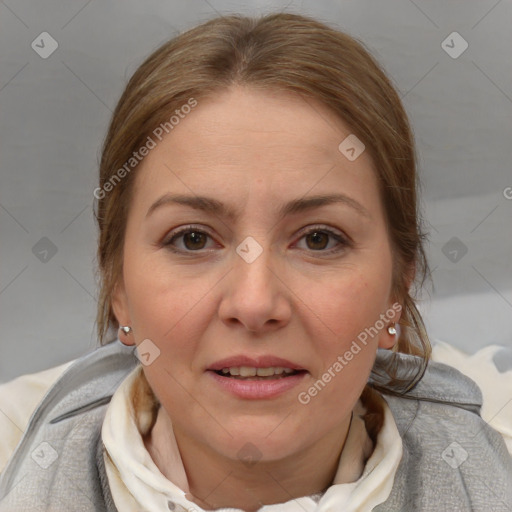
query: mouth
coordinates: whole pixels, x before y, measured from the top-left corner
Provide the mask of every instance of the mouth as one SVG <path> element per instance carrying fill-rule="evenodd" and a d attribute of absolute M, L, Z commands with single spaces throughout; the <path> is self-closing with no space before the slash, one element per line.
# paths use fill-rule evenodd
<path fill-rule="evenodd" d="M 296 370 L 292 368 L 284 367 L 254 367 L 243 366 L 239 367 L 226 367 L 221 370 L 213 370 L 216 374 L 222 377 L 230 378 L 240 380 L 250 380 L 254 381 L 283 379 L 297 374 L 306 372 L 306 370 Z"/>
<path fill-rule="evenodd" d="M 241 399 L 270 399 L 281 395 L 299 385 L 309 372 L 298 364 L 273 356 L 248 357 L 243 355 L 231 357 L 217 362 L 208 368 L 206 373 L 210 375 L 217 388 L 224 392 Z"/>

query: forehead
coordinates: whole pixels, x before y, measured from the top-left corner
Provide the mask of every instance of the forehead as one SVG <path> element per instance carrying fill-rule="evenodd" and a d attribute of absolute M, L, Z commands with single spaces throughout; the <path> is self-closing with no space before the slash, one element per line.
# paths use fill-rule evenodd
<path fill-rule="evenodd" d="M 184 148 L 190 148 L 187 138 L 194 135 L 200 136 L 203 144 L 198 144 L 193 148 L 198 156 L 209 154 L 219 149 L 224 153 L 227 145 L 235 154 L 238 150 L 240 155 L 255 148 L 259 150 L 264 146 L 269 151 L 259 155 L 262 159 L 269 153 L 274 157 L 279 156 L 279 149 L 294 149 L 287 157 L 296 155 L 297 161 L 304 157 L 338 157 L 337 148 L 340 141 L 350 133 L 349 128 L 329 109 L 317 101 L 289 91 L 271 90 L 262 90 L 245 87 L 236 87 L 198 101 L 198 106 L 178 128 L 174 134 L 176 148 L 184 142 Z"/>
<path fill-rule="evenodd" d="M 137 172 L 137 187 L 140 193 L 163 191 L 161 187 L 201 189 L 216 188 L 218 192 L 237 188 L 247 196 L 249 190 L 257 184 L 262 188 L 295 191 L 306 195 L 308 189 L 322 187 L 324 192 L 342 185 L 347 189 L 366 189 L 367 193 L 376 188 L 372 161 L 364 151 L 355 161 L 349 161 L 339 150 L 339 144 L 351 134 L 350 129 L 337 115 L 320 102 L 288 91 L 262 90 L 244 87 L 236 87 L 199 100 L 197 106 L 181 120 L 145 158 Z"/>

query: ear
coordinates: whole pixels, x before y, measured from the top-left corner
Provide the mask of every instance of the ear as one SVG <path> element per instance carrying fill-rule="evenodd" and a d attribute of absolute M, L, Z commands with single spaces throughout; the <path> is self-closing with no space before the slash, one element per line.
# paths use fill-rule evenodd
<path fill-rule="evenodd" d="M 403 300 L 395 299 L 394 302 L 390 303 L 386 315 L 390 320 L 383 330 L 379 340 L 379 348 L 391 349 L 398 341 L 400 334 L 400 327 L 398 324 L 402 314 L 404 305 Z M 405 288 L 404 292 L 408 294 L 416 273 L 416 267 L 414 263 L 407 267 L 406 273 L 404 281 Z M 394 326 L 396 330 L 396 334 L 390 334 L 387 329 L 392 326 Z"/>
<path fill-rule="evenodd" d="M 131 322 L 128 305 L 128 301 L 122 276 L 121 276 L 114 287 L 111 299 L 111 303 L 114 314 L 120 326 L 131 326 Z M 122 343 L 128 346 L 136 345 L 135 344 L 133 333 L 127 334 L 120 331 L 119 334 L 119 338 Z"/>

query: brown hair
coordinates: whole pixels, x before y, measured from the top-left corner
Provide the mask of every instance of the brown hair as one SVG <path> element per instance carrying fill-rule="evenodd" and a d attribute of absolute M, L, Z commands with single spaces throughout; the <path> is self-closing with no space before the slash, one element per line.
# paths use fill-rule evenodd
<path fill-rule="evenodd" d="M 119 171 L 145 143 L 156 127 L 168 122 L 172 113 L 192 99 L 197 101 L 235 85 L 294 92 L 321 102 L 337 114 L 364 143 L 375 165 L 394 257 L 392 294 L 403 307 L 400 323 L 402 333 L 393 351 L 420 356 L 420 365 L 414 378 L 398 382 L 391 366 L 388 372 L 395 387 L 411 388 L 422 376 L 430 355 L 430 345 L 422 319 L 407 288 L 408 269 L 415 268 L 415 279 L 421 288 L 429 275 L 417 202 L 416 154 L 412 132 L 405 112 L 398 95 L 389 79 L 361 42 L 312 18 L 290 13 L 278 13 L 255 18 L 232 15 L 213 19 L 184 33 L 164 44 L 145 60 L 129 81 L 115 109 L 102 150 L 98 199 L 95 214 L 99 228 L 98 264 L 101 283 L 97 319 L 98 336 L 101 342 L 113 341 L 118 324 L 111 307 L 111 295 L 122 271 L 124 235 L 136 167 L 119 179 Z"/>

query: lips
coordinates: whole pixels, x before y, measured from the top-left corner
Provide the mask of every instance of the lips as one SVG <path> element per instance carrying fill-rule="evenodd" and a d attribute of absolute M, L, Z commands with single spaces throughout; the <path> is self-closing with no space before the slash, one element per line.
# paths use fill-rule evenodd
<path fill-rule="evenodd" d="M 308 373 L 300 364 L 281 358 L 269 355 L 254 357 L 239 355 L 217 361 L 207 368 L 207 373 L 212 377 L 214 382 L 224 391 L 239 398 L 248 399 L 268 399 L 276 397 L 290 390 L 299 384 Z"/>
<path fill-rule="evenodd" d="M 220 371 L 216 371 L 219 375 L 241 379 L 254 377 L 263 378 L 270 378 L 285 377 L 298 371 L 289 368 L 281 367 L 264 367 L 260 368 L 244 366 L 239 367 L 225 367 Z"/>

